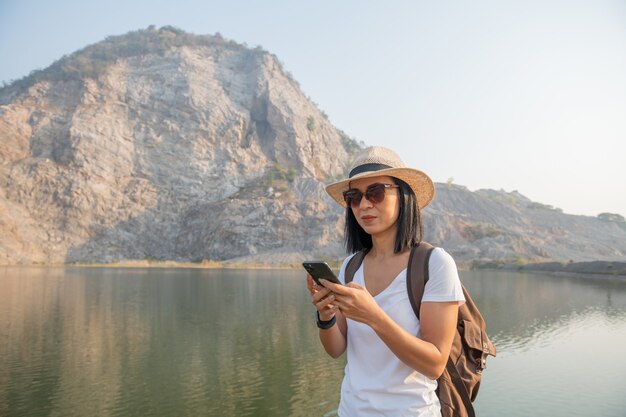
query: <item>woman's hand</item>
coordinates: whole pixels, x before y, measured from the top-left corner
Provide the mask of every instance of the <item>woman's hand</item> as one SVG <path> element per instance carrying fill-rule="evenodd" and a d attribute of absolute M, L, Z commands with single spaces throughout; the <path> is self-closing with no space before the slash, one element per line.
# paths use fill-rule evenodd
<path fill-rule="evenodd" d="M 351 282 L 344 286 L 323 279 L 319 281 L 323 284 L 325 290 L 330 291 L 334 297 L 333 306 L 339 309 L 344 316 L 353 320 L 367 324 L 370 324 L 384 313 L 383 311 L 366 288 L 355 283 Z"/>
<path fill-rule="evenodd" d="M 335 301 L 335 296 L 330 289 L 317 285 L 310 274 L 307 277 L 307 288 L 308 288 L 312 298 L 312 304 L 315 306 L 319 313 L 320 320 L 325 321 L 331 320 L 335 315 L 338 310 L 337 306 L 332 302 Z"/>
<path fill-rule="evenodd" d="M 325 321 L 329 321 L 336 316 L 336 324 L 327 329 L 319 329 L 320 340 L 326 351 L 332 358 L 337 358 L 345 352 L 347 344 L 347 326 L 345 318 L 334 303 L 336 296 L 329 289 L 322 286 L 317 285 L 309 274 L 307 277 L 307 287 L 311 295 L 312 302 L 318 311 L 320 320 Z"/>

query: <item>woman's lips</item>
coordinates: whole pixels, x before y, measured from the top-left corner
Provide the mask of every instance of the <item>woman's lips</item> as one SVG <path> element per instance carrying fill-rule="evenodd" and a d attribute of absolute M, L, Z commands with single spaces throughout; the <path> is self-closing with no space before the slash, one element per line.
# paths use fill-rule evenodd
<path fill-rule="evenodd" d="M 368 223 L 376 219 L 376 217 L 375 216 L 365 215 L 367 216 L 362 216 L 361 219 L 363 222 Z"/>

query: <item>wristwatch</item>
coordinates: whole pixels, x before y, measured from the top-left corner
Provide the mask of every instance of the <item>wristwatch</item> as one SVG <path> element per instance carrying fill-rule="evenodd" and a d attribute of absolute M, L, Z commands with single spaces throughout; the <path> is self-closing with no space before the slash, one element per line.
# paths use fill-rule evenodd
<path fill-rule="evenodd" d="M 321 320 L 319 315 L 319 311 L 316 311 L 315 315 L 317 327 L 320 329 L 329 329 L 335 325 L 336 321 L 336 316 L 333 316 L 330 320 L 326 321 Z"/>

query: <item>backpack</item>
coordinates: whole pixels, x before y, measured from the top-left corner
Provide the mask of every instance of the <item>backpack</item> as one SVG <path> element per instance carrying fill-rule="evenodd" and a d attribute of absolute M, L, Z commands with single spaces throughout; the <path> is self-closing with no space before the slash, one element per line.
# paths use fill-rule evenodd
<path fill-rule="evenodd" d="M 469 294 L 463 285 L 463 292 L 466 302 L 459 307 L 457 328 L 452 345 L 450 355 L 443 373 L 437 380 L 438 384 L 436 392 L 441 404 L 442 417 L 476 417 L 472 403 L 476 398 L 480 385 L 482 372 L 486 366 L 487 355 L 496 356 L 496 350 L 486 333 L 486 328 L 484 320 Z M 413 248 L 409 258 L 407 270 L 407 289 L 412 307 L 418 319 L 424 289 L 429 277 L 428 261 L 434 247 L 426 242 L 422 242 L 417 246 Z M 353 280 L 354 275 L 361 265 L 368 249 L 356 253 L 348 262 L 345 272 L 345 284 Z"/>

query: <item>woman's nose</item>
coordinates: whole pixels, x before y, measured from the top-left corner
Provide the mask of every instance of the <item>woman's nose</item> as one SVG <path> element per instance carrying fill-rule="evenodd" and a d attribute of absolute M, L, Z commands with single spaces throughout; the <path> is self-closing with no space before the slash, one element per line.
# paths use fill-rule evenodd
<path fill-rule="evenodd" d="M 359 206 L 360 209 L 369 208 L 373 206 L 373 204 L 367 199 L 365 195 L 362 196 Z"/>

